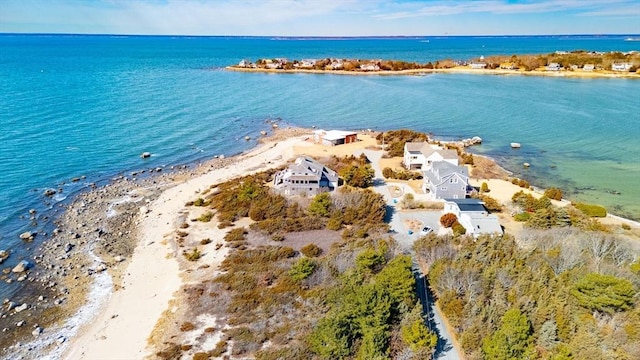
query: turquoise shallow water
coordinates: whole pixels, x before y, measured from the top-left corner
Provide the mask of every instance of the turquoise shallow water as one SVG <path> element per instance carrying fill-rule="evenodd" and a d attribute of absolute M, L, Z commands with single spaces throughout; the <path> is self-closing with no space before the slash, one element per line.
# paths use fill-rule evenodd
<path fill-rule="evenodd" d="M 246 135 L 256 135 L 266 127 L 265 118 L 280 118 L 294 126 L 355 129 L 383 129 L 406 128 L 430 132 L 446 140 L 480 135 L 486 142 L 472 151 L 495 157 L 506 167 L 542 187 L 561 186 L 574 199 L 601 203 L 617 214 L 640 220 L 640 80 L 607 79 L 578 79 L 437 74 L 426 76 L 373 77 L 299 74 L 279 75 L 226 72 L 222 68 L 243 58 L 279 57 L 298 58 L 342 57 L 396 59 L 426 62 L 444 58 L 463 59 L 492 54 L 544 53 L 559 50 L 638 50 L 639 43 L 623 41 L 624 36 L 598 37 L 477 37 L 409 39 L 334 39 L 330 40 L 249 38 L 14 35 L 0 34 L 0 249 L 11 248 L 18 254 L 9 258 L 8 265 L 30 255 L 16 235 L 31 228 L 27 213 L 30 208 L 44 209 L 56 207 L 41 195 L 44 188 L 61 187 L 67 197 L 88 182 L 104 181 L 119 173 L 144 168 L 185 163 L 223 153 L 229 155 L 248 149 L 256 144 L 240 140 Z M 79 184 L 70 184 L 71 177 L 88 176 Z M 144 150 L 155 155 L 145 161 L 138 157 Z M 524 145 L 517 152 L 509 148 L 510 141 Z M 533 164 L 527 171 L 520 166 L 525 161 Z M 47 224 L 39 220 L 36 230 Z"/>

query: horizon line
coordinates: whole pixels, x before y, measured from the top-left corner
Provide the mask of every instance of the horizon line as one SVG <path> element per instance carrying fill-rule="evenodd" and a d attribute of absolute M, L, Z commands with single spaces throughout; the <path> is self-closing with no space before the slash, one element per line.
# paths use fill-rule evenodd
<path fill-rule="evenodd" d="M 51 32 L 0 32 L 0 35 L 49 36 L 111 36 L 134 37 L 208 37 L 228 38 L 230 37 L 241 38 L 268 38 L 301 39 L 307 38 L 316 39 L 347 39 L 370 38 L 401 38 L 452 37 L 566 37 L 587 36 L 591 37 L 630 36 L 640 36 L 640 33 L 636 34 L 630 33 L 586 33 L 564 34 L 479 34 L 472 35 L 470 34 L 464 35 L 443 34 L 421 35 L 205 35 L 199 34 L 195 35 L 183 34 L 136 34 L 132 33 L 128 34 L 110 33 L 83 33 Z"/>

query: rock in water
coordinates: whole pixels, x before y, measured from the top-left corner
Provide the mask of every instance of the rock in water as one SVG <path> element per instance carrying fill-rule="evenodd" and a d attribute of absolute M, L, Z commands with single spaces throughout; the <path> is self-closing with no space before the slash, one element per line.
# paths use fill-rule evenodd
<path fill-rule="evenodd" d="M 29 231 L 28 231 L 19 235 L 20 239 L 25 240 L 31 240 L 35 237 L 36 233 L 33 233 Z"/>
<path fill-rule="evenodd" d="M 52 196 L 55 194 L 56 194 L 57 191 L 53 189 L 48 189 L 44 191 L 44 195 L 47 196 L 51 197 Z"/>
<path fill-rule="evenodd" d="M 144 152 L 141 154 L 141 158 L 149 158 L 151 155 L 151 153 L 149 152 Z"/>
<path fill-rule="evenodd" d="M 30 264 L 28 261 L 24 260 L 21 260 L 12 270 L 12 272 L 17 273 L 23 272 L 27 270 L 29 268 Z"/>
<path fill-rule="evenodd" d="M 23 303 L 23 304 L 17 307 L 15 307 L 15 311 L 16 313 L 26 310 L 28 307 L 29 306 L 25 303 Z"/>

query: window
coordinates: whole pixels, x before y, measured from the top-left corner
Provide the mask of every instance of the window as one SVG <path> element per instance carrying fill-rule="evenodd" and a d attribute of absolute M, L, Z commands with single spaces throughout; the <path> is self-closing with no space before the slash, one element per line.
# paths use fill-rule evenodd
<path fill-rule="evenodd" d="M 447 187 L 443 187 L 445 186 L 441 187 L 441 190 L 446 191 L 447 189 Z"/>
<path fill-rule="evenodd" d="M 458 195 L 456 194 L 454 194 L 453 197 L 454 199 L 458 199 Z"/>
<path fill-rule="evenodd" d="M 450 181 L 452 183 L 458 183 L 458 179 L 456 178 L 451 178 Z"/>

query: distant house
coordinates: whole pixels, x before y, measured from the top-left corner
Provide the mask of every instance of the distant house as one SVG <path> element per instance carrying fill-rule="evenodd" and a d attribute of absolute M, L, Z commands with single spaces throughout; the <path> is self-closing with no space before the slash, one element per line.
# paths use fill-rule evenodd
<path fill-rule="evenodd" d="M 585 64 L 582 69 L 584 71 L 593 71 L 595 68 L 594 64 Z"/>
<path fill-rule="evenodd" d="M 317 61 L 318 60 L 312 59 L 302 59 L 297 65 L 298 68 L 304 68 L 309 69 L 314 67 Z"/>
<path fill-rule="evenodd" d="M 244 59 L 240 61 L 237 66 L 240 67 L 250 67 L 251 63 L 248 60 Z"/>
<path fill-rule="evenodd" d="M 562 67 L 561 66 L 559 63 L 551 63 L 547 65 L 546 68 L 547 71 L 557 71 L 561 70 Z"/>
<path fill-rule="evenodd" d="M 575 64 L 571 64 L 573 65 L 570 65 L 570 69 L 574 71 L 579 69 L 579 66 Z"/>
<path fill-rule="evenodd" d="M 295 162 L 285 169 L 275 174 L 274 179 L 274 188 L 278 191 L 285 195 L 316 195 L 322 192 L 333 191 L 338 187 L 339 178 L 336 172 L 326 167 L 322 164 L 310 158 L 302 156 L 296 159 Z"/>
<path fill-rule="evenodd" d="M 424 171 L 423 190 L 432 200 L 445 199 L 464 199 L 472 189 L 468 183 L 469 176 L 467 167 L 454 165 L 446 161 L 437 161 L 432 164 L 430 168 Z"/>
<path fill-rule="evenodd" d="M 511 62 L 506 62 L 508 63 L 501 63 L 500 65 L 500 69 L 512 70 L 516 69 L 516 65 L 515 64 Z"/>
<path fill-rule="evenodd" d="M 471 62 L 469 66 L 473 69 L 482 69 L 486 68 L 487 64 L 483 62 Z"/>
<path fill-rule="evenodd" d="M 380 67 L 376 64 L 370 63 L 368 64 L 362 64 L 360 65 L 360 69 L 364 71 L 379 71 L 380 69 Z"/>
<path fill-rule="evenodd" d="M 447 199 L 445 202 L 443 213 L 452 213 L 456 215 L 460 224 L 467 230 L 467 234 L 477 237 L 482 234 L 495 234 L 502 235 L 503 231 L 498 219 L 495 215 L 489 214 L 482 201 L 478 199 Z"/>
<path fill-rule="evenodd" d="M 458 166 L 458 156 L 455 150 L 444 149 L 436 145 L 432 145 L 426 142 L 405 142 L 403 161 L 405 167 L 410 170 L 425 170 L 429 168 L 432 163 L 439 161 L 445 161 Z"/>
<path fill-rule="evenodd" d="M 626 63 L 616 63 L 612 64 L 611 69 L 613 71 L 629 71 L 633 65 L 633 64 L 624 62 Z"/>
<path fill-rule="evenodd" d="M 344 66 L 342 62 L 338 60 L 334 60 L 336 61 L 331 61 L 333 62 L 326 67 L 331 70 L 336 70 L 343 69 Z"/>

